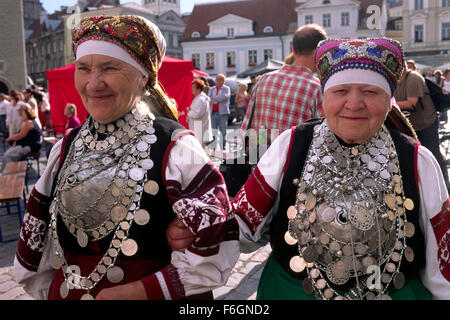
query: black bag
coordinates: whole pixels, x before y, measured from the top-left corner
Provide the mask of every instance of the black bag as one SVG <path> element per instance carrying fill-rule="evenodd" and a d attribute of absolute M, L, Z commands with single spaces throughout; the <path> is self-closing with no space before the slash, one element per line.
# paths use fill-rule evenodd
<path fill-rule="evenodd" d="M 425 79 L 425 81 L 429 91 L 429 94 L 435 107 L 436 111 L 441 112 L 446 112 L 449 107 L 450 109 L 450 95 L 443 92 L 441 87 L 434 82 L 428 79 Z"/>

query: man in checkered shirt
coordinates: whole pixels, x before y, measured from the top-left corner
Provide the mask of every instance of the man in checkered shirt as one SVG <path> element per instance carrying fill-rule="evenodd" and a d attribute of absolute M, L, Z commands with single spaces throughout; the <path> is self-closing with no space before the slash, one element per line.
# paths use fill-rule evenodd
<path fill-rule="evenodd" d="M 285 65 L 279 70 L 266 74 L 262 78 L 253 88 L 247 111 L 241 127 L 244 133 L 249 129 L 268 129 L 268 136 L 272 135 L 273 139 L 284 131 L 313 118 L 319 118 L 323 116 L 322 103 L 322 95 L 319 80 L 313 76 L 314 69 L 314 52 L 319 42 L 327 38 L 325 31 L 318 25 L 311 24 L 300 27 L 295 33 L 293 39 L 293 48 L 295 59 L 292 65 Z"/>

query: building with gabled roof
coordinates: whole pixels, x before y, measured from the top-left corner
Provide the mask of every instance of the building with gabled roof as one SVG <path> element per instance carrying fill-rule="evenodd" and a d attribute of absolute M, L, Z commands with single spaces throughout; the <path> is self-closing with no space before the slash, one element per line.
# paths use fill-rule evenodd
<path fill-rule="evenodd" d="M 322 26 L 330 37 L 347 38 L 356 38 L 377 37 L 385 34 L 387 21 L 387 9 L 385 0 L 237 0 L 195 5 L 190 17 L 184 33 L 182 42 L 184 59 L 193 60 L 196 68 L 214 75 L 220 73 L 231 76 L 270 58 L 282 61 L 292 50 L 292 40 L 295 30 L 302 25 L 314 23 Z"/>
<path fill-rule="evenodd" d="M 237 0 L 224 2 L 195 5 L 190 17 L 182 38 L 183 56 L 185 60 L 193 60 L 196 68 L 214 75 L 221 73 L 227 76 L 232 76 L 269 58 L 283 60 L 291 51 L 291 45 L 292 35 L 297 26 L 297 16 L 295 10 L 297 4 L 295 0 Z"/>

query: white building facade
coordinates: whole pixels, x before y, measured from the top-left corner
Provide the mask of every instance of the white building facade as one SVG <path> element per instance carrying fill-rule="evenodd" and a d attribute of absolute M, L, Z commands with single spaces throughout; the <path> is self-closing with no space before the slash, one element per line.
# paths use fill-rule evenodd
<path fill-rule="evenodd" d="M 259 6 L 265 6 L 266 10 L 276 10 L 289 11 L 291 15 L 279 18 L 277 12 L 273 12 L 271 19 L 262 21 L 256 12 L 252 17 L 252 11 L 245 10 L 258 3 L 254 0 L 223 3 L 215 3 L 215 9 L 221 7 L 221 14 L 212 15 L 207 5 L 199 5 L 195 7 L 181 42 L 183 49 L 183 59 L 194 61 L 195 68 L 213 75 L 222 74 L 229 76 L 239 73 L 269 58 L 277 60 L 284 60 L 292 51 L 292 40 L 294 32 L 297 28 L 306 24 L 314 23 L 323 26 L 329 37 L 357 39 L 355 38 L 379 37 L 385 35 L 387 20 L 387 8 L 385 0 L 261 0 Z M 233 4 L 240 4 L 241 10 L 237 9 Z M 271 9 L 266 7 L 271 4 L 275 6 Z M 254 11 L 258 10 L 255 6 Z"/>
<path fill-rule="evenodd" d="M 404 51 L 408 58 L 413 59 L 420 63 L 428 65 L 437 66 L 450 62 L 450 0 L 403 0 Z"/>
<path fill-rule="evenodd" d="M 328 37 L 333 38 L 363 39 L 369 37 L 379 37 L 385 35 L 387 20 L 387 6 L 385 1 L 371 0 L 365 0 L 361 1 L 353 0 L 310 0 L 305 2 L 304 0 L 296 0 L 300 3 L 296 10 L 298 17 L 298 26 L 312 23 L 321 25 L 327 33 Z"/>
<path fill-rule="evenodd" d="M 210 32 L 202 39 L 198 39 L 198 35 L 194 32 L 191 40 L 182 40 L 183 54 L 183 59 L 194 61 L 195 68 L 202 70 L 212 75 L 223 74 L 227 76 L 232 76 L 249 68 L 256 65 L 269 58 L 277 60 L 283 60 L 290 52 L 290 48 L 292 35 L 288 36 L 287 33 L 274 34 L 272 26 L 265 26 L 265 34 L 256 35 L 253 29 L 253 21 L 249 19 L 231 14 L 230 14 L 208 23 Z"/>

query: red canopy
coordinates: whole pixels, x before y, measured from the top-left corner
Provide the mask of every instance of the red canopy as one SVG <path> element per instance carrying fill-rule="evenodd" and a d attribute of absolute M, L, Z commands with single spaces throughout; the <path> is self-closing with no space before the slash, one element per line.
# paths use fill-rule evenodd
<path fill-rule="evenodd" d="M 207 77 L 210 75 L 207 73 L 203 72 L 199 70 L 194 69 L 193 71 L 192 69 L 192 71 L 194 78 L 197 77 Z"/>
<path fill-rule="evenodd" d="M 72 64 L 53 70 L 46 71 L 50 98 L 52 123 L 54 128 L 57 133 L 62 133 L 67 119 L 64 115 L 64 109 L 67 103 L 73 103 L 77 106 L 78 116 L 83 123 L 88 115 L 79 94 L 75 87 L 74 79 L 75 65 L 73 62 Z M 161 86 L 165 91 L 169 97 L 174 99 L 177 103 L 180 123 L 187 128 L 186 115 L 186 110 L 190 105 L 192 101 L 191 83 L 197 70 L 194 70 L 192 61 L 178 59 L 166 56 L 158 73 L 158 79 Z"/>

